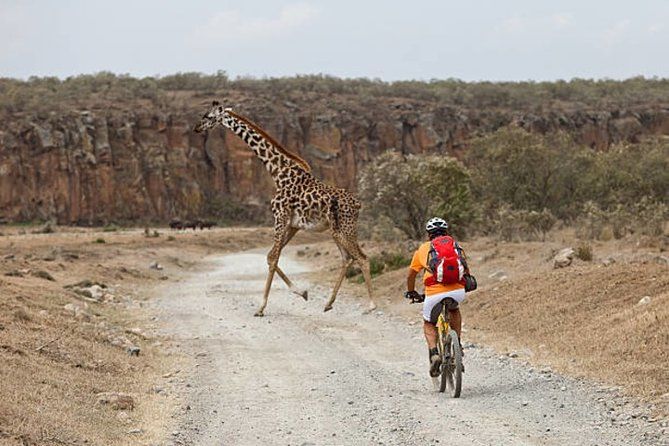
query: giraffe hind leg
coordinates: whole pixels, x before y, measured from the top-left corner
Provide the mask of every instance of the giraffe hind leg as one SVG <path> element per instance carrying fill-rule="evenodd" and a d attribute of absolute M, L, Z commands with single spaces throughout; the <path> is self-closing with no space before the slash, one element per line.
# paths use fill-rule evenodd
<path fill-rule="evenodd" d="M 361 268 L 366 285 L 368 294 L 369 302 L 368 307 L 365 311 L 365 313 L 369 313 L 377 308 L 377 305 L 373 297 L 371 279 L 370 263 L 368 258 L 365 256 L 356 260 Z"/>
<path fill-rule="evenodd" d="M 343 259 L 342 267 L 340 271 L 340 274 L 334 287 L 331 296 L 329 300 L 326 304 L 324 308 L 324 312 L 330 311 L 338 293 L 339 289 L 347 271 L 348 267 L 352 264 L 353 260 L 349 258 Z"/>
<path fill-rule="evenodd" d="M 371 278 L 370 263 L 368 257 L 363 252 L 359 245 L 355 236 L 352 236 L 347 239 L 348 246 L 347 248 L 353 259 L 361 268 L 365 282 L 369 301 L 368 306 L 364 313 L 368 313 L 376 309 L 377 307 L 373 294 Z"/>
<path fill-rule="evenodd" d="M 339 232 L 333 232 L 333 237 L 339 248 L 345 256 L 344 264 L 330 299 L 327 304 L 324 311 L 328 311 L 331 309 L 336 297 L 347 268 L 353 261 L 360 265 L 366 285 L 369 301 L 368 307 L 365 313 L 373 311 L 377 306 L 373 298 L 371 282 L 371 275 L 369 261 L 358 245 L 355 236 L 347 236 Z"/>

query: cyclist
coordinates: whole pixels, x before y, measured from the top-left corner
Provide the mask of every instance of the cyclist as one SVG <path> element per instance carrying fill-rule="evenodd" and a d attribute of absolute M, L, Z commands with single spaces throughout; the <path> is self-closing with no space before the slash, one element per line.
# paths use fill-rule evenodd
<path fill-rule="evenodd" d="M 454 283 L 445 283 L 437 282 L 433 273 L 434 262 L 436 254 L 432 241 L 440 237 L 449 235 L 448 224 L 444 219 L 434 217 L 426 223 L 426 230 L 430 241 L 423 243 L 414 254 L 408 271 L 406 298 L 420 300 L 421 296 L 415 290 L 415 280 L 420 270 L 425 270 L 423 281 L 425 285 L 425 297 L 423 305 L 424 332 L 429 351 L 430 369 L 430 375 L 434 377 L 439 375 L 441 361 L 437 346 L 437 338 L 438 334 L 436 324 L 441 308 L 440 302 L 448 297 L 453 298 L 443 302 L 448 306 L 451 327 L 455 330 L 460 339 L 461 333 L 461 317 L 459 305 L 465 298 L 465 287 L 461 280 Z M 453 245 L 458 257 L 462 275 L 469 274 L 464 251 L 453 239 Z"/>

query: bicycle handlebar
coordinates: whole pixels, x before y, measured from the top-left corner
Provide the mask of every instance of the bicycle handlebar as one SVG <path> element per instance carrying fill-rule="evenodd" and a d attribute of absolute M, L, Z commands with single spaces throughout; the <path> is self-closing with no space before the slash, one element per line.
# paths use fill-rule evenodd
<path fill-rule="evenodd" d="M 423 302 L 425 298 L 425 294 L 422 294 L 416 293 L 413 295 L 409 295 L 408 296 L 409 292 L 405 293 L 405 298 L 409 300 L 410 300 L 409 304 L 421 303 Z"/>

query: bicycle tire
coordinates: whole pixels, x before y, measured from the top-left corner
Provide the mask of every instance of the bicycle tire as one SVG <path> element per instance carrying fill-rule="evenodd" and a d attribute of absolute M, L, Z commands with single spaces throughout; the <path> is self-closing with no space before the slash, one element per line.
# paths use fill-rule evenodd
<path fill-rule="evenodd" d="M 448 346 L 448 337 L 445 333 L 440 330 L 438 342 L 439 352 L 441 359 L 442 363 L 440 367 L 440 379 L 439 392 L 444 393 L 448 385 L 451 378 L 450 372 L 445 360 L 445 353 L 449 347 Z"/>
<path fill-rule="evenodd" d="M 454 398 L 459 398 L 461 394 L 462 384 L 462 352 L 460 343 L 456 332 L 452 328 L 449 332 L 451 357 L 453 361 L 453 369 L 451 373 L 452 378 L 451 395 Z"/>

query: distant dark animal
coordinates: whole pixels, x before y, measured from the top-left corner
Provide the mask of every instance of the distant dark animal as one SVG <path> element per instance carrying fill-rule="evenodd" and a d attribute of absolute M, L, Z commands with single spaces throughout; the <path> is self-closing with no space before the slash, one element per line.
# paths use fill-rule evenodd
<path fill-rule="evenodd" d="M 210 229 L 215 226 L 216 226 L 216 223 L 211 221 L 200 221 L 200 222 L 199 226 L 201 230 L 205 229 Z"/>
<path fill-rule="evenodd" d="M 188 221 L 183 223 L 183 229 L 188 229 L 190 228 L 194 230 L 195 231 L 199 226 L 200 221 L 198 220 L 194 220 L 192 221 Z"/>
<path fill-rule="evenodd" d="M 174 219 L 169 222 L 169 227 L 172 229 L 179 230 L 184 228 L 183 223 L 178 219 Z"/>

